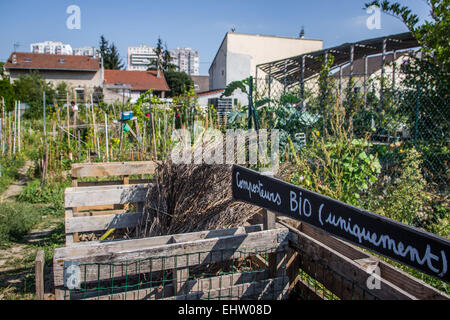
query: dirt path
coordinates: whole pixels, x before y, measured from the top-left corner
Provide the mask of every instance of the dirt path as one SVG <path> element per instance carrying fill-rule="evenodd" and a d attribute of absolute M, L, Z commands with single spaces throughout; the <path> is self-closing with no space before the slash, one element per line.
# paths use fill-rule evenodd
<path fill-rule="evenodd" d="M 30 179 L 26 175 L 29 169 L 33 164 L 33 162 L 29 160 L 27 160 L 25 164 L 22 168 L 18 170 L 19 175 L 19 179 L 12 183 L 5 192 L 1 195 L 0 200 L 1 201 L 11 201 L 11 199 L 9 198 L 15 197 L 19 195 L 26 184 Z"/>

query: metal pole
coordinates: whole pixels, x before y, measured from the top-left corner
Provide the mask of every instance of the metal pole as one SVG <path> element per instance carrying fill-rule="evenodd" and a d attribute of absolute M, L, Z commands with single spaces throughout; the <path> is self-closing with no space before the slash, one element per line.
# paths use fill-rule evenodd
<path fill-rule="evenodd" d="M 253 80 L 252 76 L 250 76 L 249 81 L 249 93 L 248 118 L 248 130 L 250 130 L 252 125 L 251 123 L 252 117 L 252 102 L 253 86 L 252 84 Z"/>
<path fill-rule="evenodd" d="M 268 84 L 268 89 L 269 101 L 271 98 L 271 69 L 272 65 L 270 63 L 269 67 Z M 269 108 L 270 106 L 270 100 L 269 102 Z"/>
<path fill-rule="evenodd" d="M 305 94 L 304 89 L 305 89 L 304 85 L 305 67 L 305 56 L 302 56 L 301 76 L 301 90 L 302 108 L 306 107 L 305 106 L 304 102 L 305 96 Z"/>
<path fill-rule="evenodd" d="M 368 94 L 367 86 L 367 82 L 368 64 L 368 56 L 365 56 L 364 59 L 364 98 L 364 103 L 366 110 L 367 108 L 367 92 Z"/>
<path fill-rule="evenodd" d="M 396 80 L 395 78 L 396 74 L 395 76 L 396 70 L 396 60 L 397 56 L 396 53 L 397 53 L 394 49 L 393 54 L 393 66 L 392 73 L 393 71 L 392 78 L 392 88 L 395 89 L 395 80 Z"/>
<path fill-rule="evenodd" d="M 350 52 L 350 71 L 349 78 L 350 86 L 352 86 L 353 71 L 354 63 L 354 45 L 351 45 Z"/>
<path fill-rule="evenodd" d="M 414 137 L 414 144 L 415 148 L 417 146 L 418 130 L 419 119 L 420 107 L 420 94 L 421 86 L 420 88 L 420 83 L 418 80 L 417 85 L 417 90 L 416 109 L 416 113 Z"/>
<path fill-rule="evenodd" d="M 383 110 L 384 106 L 384 86 L 385 68 L 386 50 L 387 39 L 383 39 L 382 46 L 382 65 L 381 84 L 380 91 L 381 89 L 380 96 L 381 110 Z"/>

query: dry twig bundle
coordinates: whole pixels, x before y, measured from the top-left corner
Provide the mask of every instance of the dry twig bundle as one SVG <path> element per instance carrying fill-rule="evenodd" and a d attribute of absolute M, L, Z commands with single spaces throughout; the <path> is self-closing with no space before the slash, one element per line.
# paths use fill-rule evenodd
<path fill-rule="evenodd" d="M 166 161 L 159 165 L 156 171 L 155 184 L 148 192 L 143 215 L 138 226 L 138 237 L 148 237 L 160 235 L 175 234 L 242 226 L 247 220 L 256 214 L 261 213 L 261 208 L 240 202 L 235 202 L 232 198 L 231 180 L 232 170 L 232 165 L 184 164 L 174 164 L 169 157 Z M 220 146 L 214 144 L 202 145 L 208 148 L 213 152 L 223 152 Z"/>

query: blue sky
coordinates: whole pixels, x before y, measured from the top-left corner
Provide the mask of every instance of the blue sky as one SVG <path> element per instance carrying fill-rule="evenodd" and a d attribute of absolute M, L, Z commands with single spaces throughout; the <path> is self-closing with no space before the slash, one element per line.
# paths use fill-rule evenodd
<path fill-rule="evenodd" d="M 210 65 L 225 34 L 234 26 L 237 32 L 297 37 L 303 24 L 307 38 L 324 40 L 324 48 L 344 43 L 408 31 L 402 22 L 392 16 L 381 14 L 381 30 L 369 30 L 366 26 L 367 13 L 363 10 L 364 0 L 234 0 L 219 1 L 213 0 L 170 1 L 138 0 L 119 1 L 115 0 L 16 0 L 12 1 L 0 0 L 0 61 L 5 61 L 9 56 L 16 41 L 21 44 L 17 51 L 30 51 L 30 43 L 48 40 L 55 40 L 70 44 L 74 48 L 88 45 L 97 47 L 100 35 L 104 34 L 107 40 L 114 42 L 118 48 L 124 62 L 126 62 L 127 47 L 143 44 L 154 46 L 159 35 L 167 43 L 169 48 L 190 47 L 198 50 L 200 58 L 200 73 L 206 75 Z M 70 30 L 65 26 L 69 15 L 65 11 L 69 5 L 78 5 L 81 10 L 81 30 Z M 424 0 L 396 0 L 407 5 L 422 18 L 427 18 L 429 10 Z"/>

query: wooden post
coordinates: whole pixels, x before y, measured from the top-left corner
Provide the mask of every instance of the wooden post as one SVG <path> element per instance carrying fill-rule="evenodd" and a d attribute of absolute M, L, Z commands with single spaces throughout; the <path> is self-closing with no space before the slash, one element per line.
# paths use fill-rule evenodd
<path fill-rule="evenodd" d="M 44 256 L 44 252 L 45 251 L 41 250 L 37 252 L 37 253 L 35 261 L 35 278 L 36 296 L 36 300 L 44 300 L 44 267 L 45 261 Z"/>

